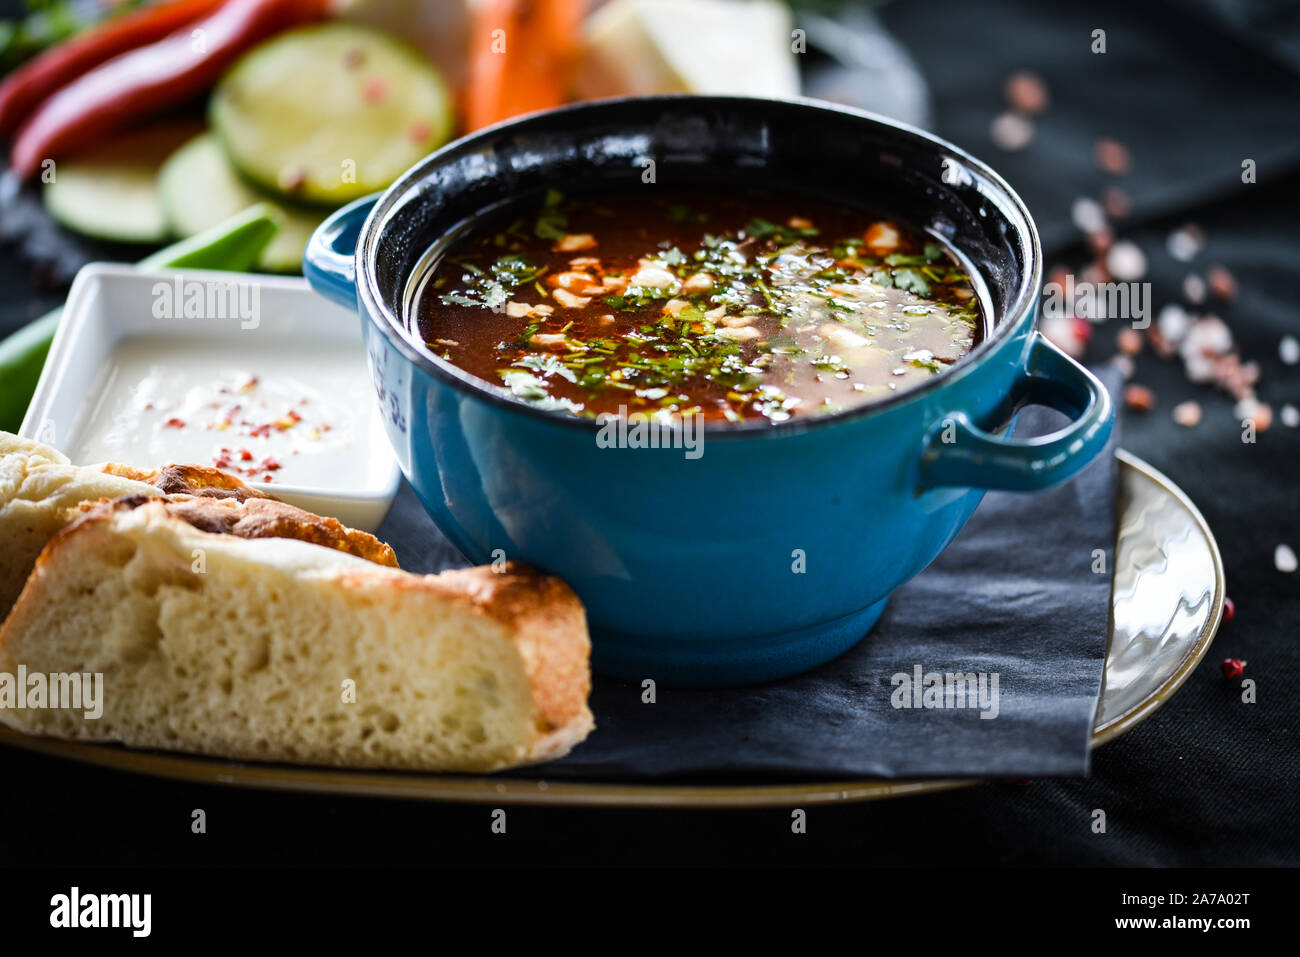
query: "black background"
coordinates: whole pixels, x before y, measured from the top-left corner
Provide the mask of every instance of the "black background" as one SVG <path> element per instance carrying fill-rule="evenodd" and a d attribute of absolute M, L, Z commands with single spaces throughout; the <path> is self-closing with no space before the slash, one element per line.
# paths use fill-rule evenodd
<path fill-rule="evenodd" d="M 695 812 L 513 808 L 505 837 L 490 833 L 490 808 L 242 791 L 169 782 L 89 768 L 10 749 L 0 757 L 0 860 L 9 865 L 397 864 L 402 865 L 596 864 L 1131 865 L 1294 865 L 1299 861 L 1297 780 L 1300 775 L 1300 652 L 1296 592 L 1300 577 L 1273 569 L 1273 548 L 1283 541 L 1300 550 L 1300 431 L 1279 424 L 1245 445 L 1227 398 L 1186 381 L 1178 365 L 1147 353 L 1138 362 L 1137 379 L 1159 395 L 1155 412 L 1126 416 L 1123 444 L 1177 481 L 1199 505 L 1219 539 L 1237 615 L 1221 632 L 1207 659 L 1171 701 L 1135 730 L 1097 751 L 1090 779 L 991 784 L 927 797 L 810 809 L 807 834 L 791 834 L 789 809 Z M 1300 335 L 1300 177 L 1300 4 L 1126 2 L 1082 4 L 928 2 L 892 4 L 882 16 L 918 59 L 935 95 L 936 131 L 994 164 L 1025 197 L 1042 230 L 1049 262 L 1078 266 L 1084 253 L 1068 217 L 1071 200 L 1117 182 L 1133 197 L 1134 211 L 1120 231 L 1147 250 L 1157 306 L 1175 298 L 1184 273 L 1220 262 L 1236 274 L 1240 295 L 1221 310 L 1246 357 L 1263 366 L 1261 397 L 1275 408 L 1300 402 L 1300 378 L 1277 358 L 1282 334 Z M 1002 108 L 1002 80 L 1021 67 L 1046 77 L 1053 103 L 1027 150 L 1002 154 L 989 140 L 989 122 Z M 61 291 L 40 287 L 40 272 L 7 248 L 0 255 L 0 331 L 11 329 L 60 301 Z M 1207 230 L 1209 247 L 1191 266 L 1175 263 L 1163 251 L 1167 231 L 1190 220 Z M 1091 157 L 1098 136 L 1115 137 L 1132 151 L 1133 172 L 1120 180 L 1098 171 Z M 1226 656 L 1245 658 L 1258 687 L 1258 704 L 1244 705 L 1217 665 Z M 1173 425 L 1168 409 L 1188 397 L 1202 402 L 1206 418 L 1195 430 Z M 1087 358 L 1100 362 L 1114 351 L 1115 324 L 1098 329 Z M 190 814 L 197 807 L 207 812 L 208 834 L 190 834 Z M 1258 183 L 1241 184 L 1241 161 L 1258 161 Z M 1090 53 L 1091 31 L 1107 30 L 1107 54 Z M 1107 834 L 1094 834 L 1089 825 L 1096 807 L 1107 812 Z"/>

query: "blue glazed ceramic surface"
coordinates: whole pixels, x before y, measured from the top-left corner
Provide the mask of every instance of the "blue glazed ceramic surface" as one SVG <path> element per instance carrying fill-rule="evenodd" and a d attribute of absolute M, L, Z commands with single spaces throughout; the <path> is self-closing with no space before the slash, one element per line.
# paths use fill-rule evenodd
<path fill-rule="evenodd" d="M 1067 479 L 1103 449 L 1113 413 L 1102 385 L 1034 331 L 1041 266 L 1036 232 L 1018 197 L 987 167 L 944 142 L 872 116 L 815 103 L 684 96 L 598 102 L 525 117 L 459 140 L 427 158 L 382 195 L 346 206 L 321 225 L 308 248 L 303 269 L 318 292 L 360 310 L 374 384 L 401 467 L 439 528 L 475 563 L 502 557 L 526 562 L 565 578 L 585 603 L 593 633 L 593 664 L 606 674 L 696 687 L 751 683 L 798 673 L 838 655 L 867 635 L 893 589 L 922 570 L 958 533 L 988 488 L 1034 491 Z M 705 428 L 698 458 L 679 448 L 604 448 L 594 422 L 528 407 L 427 353 L 406 327 L 412 277 L 485 209 L 551 187 L 639 182 L 650 188 L 682 181 L 785 186 L 886 210 L 954 246 L 982 277 L 996 325 L 974 351 L 944 375 L 884 402 L 817 420 Z M 1050 405 L 1073 417 L 1062 432 L 1025 441 L 1009 437 L 1015 411 L 1029 402 Z"/>

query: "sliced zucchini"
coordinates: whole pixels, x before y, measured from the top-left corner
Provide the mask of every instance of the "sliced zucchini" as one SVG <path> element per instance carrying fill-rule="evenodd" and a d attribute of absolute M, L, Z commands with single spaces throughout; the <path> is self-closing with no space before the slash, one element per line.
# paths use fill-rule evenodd
<path fill-rule="evenodd" d="M 385 188 L 412 164 L 447 140 L 453 127 L 449 93 L 436 69 L 417 53 L 379 31 L 355 25 L 333 23 L 302 28 L 278 36 L 245 55 L 225 76 L 212 97 L 209 118 L 230 160 L 239 171 L 256 184 L 296 199 L 335 206 Z"/>
<path fill-rule="evenodd" d="M 214 136 L 206 132 L 188 142 L 167 159 L 158 175 L 158 189 L 164 213 L 172 229 L 183 238 L 196 235 L 246 208 L 267 200 L 267 194 L 243 181 L 233 170 Z M 273 205 L 281 228 L 259 256 L 256 267 L 261 271 L 291 273 L 299 272 L 304 248 L 312 233 L 327 214 L 325 210 L 275 201 Z"/>
<path fill-rule="evenodd" d="M 170 233 L 155 184 L 158 169 L 167 156 L 201 127 L 192 120 L 158 124 L 122 136 L 57 163 L 52 169 L 52 181 L 45 185 L 43 195 L 45 208 L 58 223 L 74 231 L 95 238 L 124 243 L 158 244 L 169 238 Z"/>

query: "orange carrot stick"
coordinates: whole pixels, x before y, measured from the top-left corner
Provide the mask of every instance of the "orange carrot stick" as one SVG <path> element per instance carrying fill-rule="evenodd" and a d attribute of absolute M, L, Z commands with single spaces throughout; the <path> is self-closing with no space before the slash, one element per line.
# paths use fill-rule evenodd
<path fill-rule="evenodd" d="M 585 4 L 582 0 L 487 0 L 476 9 L 470 32 L 469 76 L 465 104 L 466 128 L 471 131 L 519 114 L 559 106 L 566 101 L 576 59 Z"/>

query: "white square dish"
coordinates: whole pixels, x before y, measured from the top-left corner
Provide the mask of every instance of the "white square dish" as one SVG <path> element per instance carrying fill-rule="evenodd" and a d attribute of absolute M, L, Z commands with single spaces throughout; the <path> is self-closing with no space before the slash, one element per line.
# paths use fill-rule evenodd
<path fill-rule="evenodd" d="M 147 470 L 184 462 L 220 467 L 279 499 L 371 532 L 383 521 L 400 484 L 400 471 L 386 437 L 370 381 L 358 317 L 320 298 L 302 279 L 196 270 L 142 270 L 129 266 L 93 264 L 79 271 L 20 434 L 60 449 L 79 465 L 112 460 Z"/>

